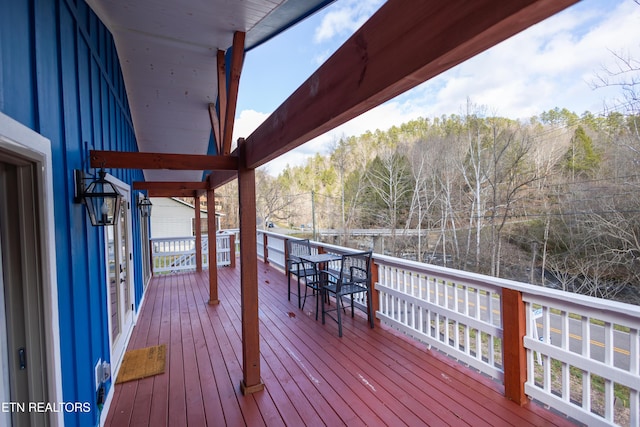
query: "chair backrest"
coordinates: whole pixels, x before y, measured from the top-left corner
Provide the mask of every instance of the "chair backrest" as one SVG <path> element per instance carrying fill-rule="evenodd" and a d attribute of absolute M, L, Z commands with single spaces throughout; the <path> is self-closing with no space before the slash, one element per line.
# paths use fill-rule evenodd
<path fill-rule="evenodd" d="M 287 242 L 287 263 L 290 267 L 292 263 L 296 263 L 300 262 L 300 255 L 311 255 L 311 247 L 309 239 L 288 239 Z"/>
<path fill-rule="evenodd" d="M 342 255 L 341 269 L 340 274 L 340 279 L 337 285 L 337 290 L 339 293 L 342 284 L 354 282 L 364 284 L 368 287 L 371 279 L 371 269 L 372 251 L 364 251 L 366 252 L 361 252 Z"/>

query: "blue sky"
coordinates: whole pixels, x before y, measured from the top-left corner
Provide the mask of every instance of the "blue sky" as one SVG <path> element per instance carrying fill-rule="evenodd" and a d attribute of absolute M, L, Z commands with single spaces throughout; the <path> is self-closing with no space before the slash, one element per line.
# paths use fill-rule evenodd
<path fill-rule="evenodd" d="M 615 67 L 614 52 L 640 60 L 640 6 L 632 0 L 584 0 L 570 8 L 372 110 L 284 155 L 265 166 L 269 173 L 276 175 L 287 165 L 301 165 L 310 156 L 318 152 L 325 154 L 333 142 L 344 136 L 357 136 L 367 131 L 384 130 L 412 119 L 462 113 L 468 98 L 491 114 L 512 118 L 527 118 L 556 107 L 565 108 L 580 114 L 586 111 L 600 113 L 619 104 L 621 91 L 614 87 L 594 89 L 592 83 L 598 74 Z M 234 137 L 247 136 L 331 55 L 384 2 L 380 0 L 339 0 L 330 6 L 264 44 L 247 53 L 241 78 Z"/>

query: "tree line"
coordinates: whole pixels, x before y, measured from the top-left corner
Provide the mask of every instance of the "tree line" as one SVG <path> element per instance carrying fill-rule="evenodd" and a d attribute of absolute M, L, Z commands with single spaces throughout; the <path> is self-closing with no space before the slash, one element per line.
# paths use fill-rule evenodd
<path fill-rule="evenodd" d="M 492 116 L 486 110 L 468 102 L 464 114 L 414 120 L 383 132 L 379 130 L 336 140 L 327 155 L 316 154 L 302 166 L 288 166 L 275 177 L 262 170 L 257 171 L 257 203 L 259 223 L 298 228 L 315 223 L 315 227 L 341 230 L 340 244 L 356 247 L 358 243 L 350 237 L 349 230 L 379 228 L 393 230 L 385 246 L 385 253 L 501 277 L 517 279 L 601 297 L 630 299 L 629 288 L 637 289 L 640 275 L 640 176 L 637 172 L 640 159 L 640 115 L 614 112 L 599 116 L 586 112 L 579 116 L 565 109 L 556 108 L 524 121 Z M 220 193 L 228 216 L 233 219 L 235 206 L 223 189 Z M 418 236 L 409 237 L 405 234 L 408 229 L 418 230 Z"/>

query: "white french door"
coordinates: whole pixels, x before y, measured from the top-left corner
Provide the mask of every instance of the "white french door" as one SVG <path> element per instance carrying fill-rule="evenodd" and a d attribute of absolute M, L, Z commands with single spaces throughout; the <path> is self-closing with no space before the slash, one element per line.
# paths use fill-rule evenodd
<path fill-rule="evenodd" d="M 105 227 L 105 233 L 107 244 L 107 255 L 108 275 L 107 279 L 109 312 L 109 327 L 111 342 L 111 362 L 114 374 L 117 371 L 133 327 L 134 309 L 134 293 L 132 276 L 131 221 L 129 186 L 116 182 L 112 177 L 111 181 L 123 195 L 123 201 L 117 214 L 115 225 Z"/>

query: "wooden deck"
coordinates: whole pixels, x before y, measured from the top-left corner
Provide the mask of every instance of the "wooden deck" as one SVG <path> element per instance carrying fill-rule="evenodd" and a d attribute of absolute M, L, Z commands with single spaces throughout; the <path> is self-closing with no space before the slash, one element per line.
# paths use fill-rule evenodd
<path fill-rule="evenodd" d="M 165 373 L 144 379 L 116 385 L 106 425 L 115 427 L 130 426 L 296 426 L 383 426 L 461 425 L 482 426 L 574 425 L 565 418 L 533 404 L 522 407 L 502 397 L 502 386 L 440 354 L 413 343 L 378 324 L 373 330 L 368 328 L 364 317 L 345 317 L 343 338 L 337 337 L 337 324 L 329 319 L 325 325 L 315 319 L 315 300 L 308 300 L 304 312 L 298 309 L 294 296 L 287 302 L 285 274 L 270 266 L 259 263 L 261 357 L 261 374 L 266 390 L 245 397 L 240 393 L 242 345 L 241 341 L 239 269 L 223 268 L 219 270 L 219 306 L 208 306 L 208 273 L 171 275 L 152 279 L 129 345 L 131 349 L 167 343 L 167 364 Z"/>

